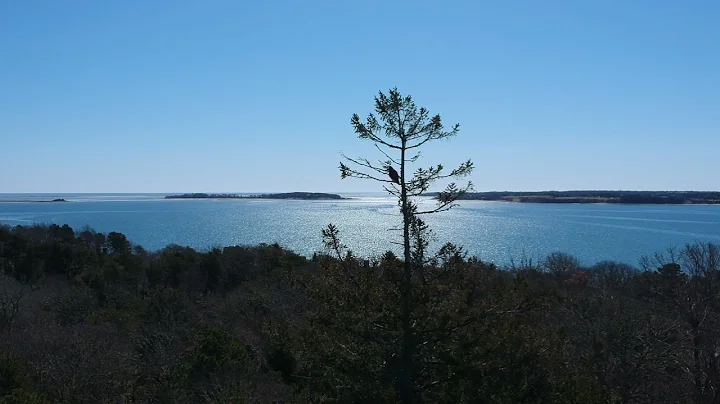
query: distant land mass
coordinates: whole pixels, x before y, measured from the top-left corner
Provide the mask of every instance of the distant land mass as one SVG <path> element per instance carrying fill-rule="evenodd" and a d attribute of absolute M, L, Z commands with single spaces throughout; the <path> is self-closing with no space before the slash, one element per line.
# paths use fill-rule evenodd
<path fill-rule="evenodd" d="M 56 199 L 50 200 L 1 200 L 0 198 L 0 202 L 11 203 L 51 203 L 64 202 L 68 202 L 67 200 L 60 198 Z"/>
<path fill-rule="evenodd" d="M 337 194 L 302 192 L 290 192 L 288 193 L 279 193 L 267 194 L 249 195 L 227 194 L 188 193 L 184 194 L 165 196 L 165 199 L 289 199 L 312 200 L 337 200 L 346 199 Z"/>
<path fill-rule="evenodd" d="M 460 199 L 465 200 L 500 201 L 510 202 L 529 203 L 597 203 L 620 204 L 720 204 L 720 192 L 700 191 L 557 191 L 525 192 L 495 191 L 493 192 L 477 192 L 464 194 Z M 423 195 L 437 198 L 438 192 Z"/>

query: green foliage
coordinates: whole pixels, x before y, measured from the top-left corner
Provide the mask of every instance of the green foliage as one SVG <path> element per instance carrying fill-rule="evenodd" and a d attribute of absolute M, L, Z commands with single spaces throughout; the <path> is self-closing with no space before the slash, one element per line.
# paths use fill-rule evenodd
<path fill-rule="evenodd" d="M 209 329 L 202 332 L 192 348 L 186 352 L 177 364 L 169 381 L 171 386 L 175 386 L 175 401 L 182 397 L 192 402 L 197 402 L 201 400 L 216 403 L 235 402 L 240 403 L 245 402 L 245 392 L 242 385 L 236 381 L 249 371 L 250 359 L 245 348 L 236 337 L 220 329 Z"/>
<path fill-rule="evenodd" d="M 197 324 L 199 320 L 199 316 L 195 307 L 184 293 L 176 289 L 170 288 L 156 288 L 150 292 L 150 294 L 144 302 L 144 309 L 143 318 L 146 325 L 166 329 L 172 329 L 178 326 L 191 326 Z"/>
<path fill-rule="evenodd" d="M 282 345 L 277 345 L 271 348 L 268 353 L 266 358 L 268 366 L 275 371 L 280 372 L 285 383 L 290 384 L 294 381 L 294 376 L 297 370 L 297 361 L 292 352 L 288 348 L 287 346 L 280 344 Z"/>
<path fill-rule="evenodd" d="M 50 402 L 41 393 L 34 391 L 34 385 L 30 377 L 28 377 L 18 360 L 4 352 L 0 352 L 0 404 L 49 404 Z"/>
<path fill-rule="evenodd" d="M 50 404 L 50 401 L 45 398 L 45 396 L 39 393 L 27 391 L 22 389 L 15 389 L 9 394 L 4 396 L 0 396 L 0 404 Z"/>
<path fill-rule="evenodd" d="M 247 370 L 249 359 L 245 347 L 234 337 L 227 332 L 219 329 L 210 329 L 203 332 L 198 343 L 184 361 L 183 367 L 186 369 L 188 378 L 193 381 L 208 377 L 218 372 L 243 372 Z"/>
<path fill-rule="evenodd" d="M 25 374 L 17 360 L 6 353 L 2 352 L 0 355 L 0 397 L 10 394 L 13 390 L 28 388 L 30 385 L 30 379 Z"/>
<path fill-rule="evenodd" d="M 376 164 L 365 158 L 353 158 L 343 155 L 346 162 L 340 162 L 340 178 L 350 178 L 367 179 L 389 184 L 383 187 L 390 194 L 398 197 L 406 225 L 409 225 L 410 211 L 414 215 L 440 212 L 452 208 L 456 200 L 472 189 L 472 182 L 461 188 L 452 182 L 437 196 L 438 206 L 427 211 L 416 211 L 417 205 L 409 198 L 425 194 L 433 184 L 440 180 L 451 179 L 459 179 L 467 176 L 473 171 L 473 163 L 469 160 L 462 163 L 456 168 L 445 174 L 442 163 L 428 168 L 418 167 L 414 169 L 410 166 L 420 158 L 419 149 L 429 142 L 455 137 L 459 132 L 459 124 L 454 124 L 450 131 L 445 130 L 440 114 L 432 116 L 425 107 L 418 108 L 411 96 L 404 96 L 395 88 L 391 88 L 386 95 L 381 90 L 375 98 L 375 114 L 370 113 L 364 123 L 356 113 L 352 115 L 351 124 L 359 139 L 372 142 L 386 160 Z M 400 166 L 399 181 L 385 179 L 393 163 Z"/>
<path fill-rule="evenodd" d="M 131 246 L 125 235 L 115 232 L 110 232 L 107 237 L 107 244 L 111 253 L 120 254 L 129 251 Z"/>
<path fill-rule="evenodd" d="M 83 284 L 79 284 L 71 287 L 57 295 L 49 299 L 44 305 L 45 310 L 52 312 L 55 316 L 58 323 L 64 326 L 69 326 L 83 323 L 87 318 L 97 307 L 97 299 L 93 290 Z"/>

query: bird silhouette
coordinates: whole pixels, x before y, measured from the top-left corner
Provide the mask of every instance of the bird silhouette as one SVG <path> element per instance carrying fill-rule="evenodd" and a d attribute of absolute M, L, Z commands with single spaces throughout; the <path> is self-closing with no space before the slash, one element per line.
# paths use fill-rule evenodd
<path fill-rule="evenodd" d="M 398 184 L 400 184 L 399 178 L 399 174 L 398 173 L 392 166 L 388 166 L 388 174 L 392 181 Z"/>

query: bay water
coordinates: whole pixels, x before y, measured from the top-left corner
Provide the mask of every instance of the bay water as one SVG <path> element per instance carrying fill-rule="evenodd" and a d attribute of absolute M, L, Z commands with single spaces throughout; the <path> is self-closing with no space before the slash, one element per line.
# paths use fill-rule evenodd
<path fill-rule="evenodd" d="M 291 200 L 216 200 L 210 199 L 168 200 L 161 194 L 0 194 L 0 225 L 67 224 L 77 230 L 87 226 L 101 232 L 122 232 L 134 243 L 151 250 L 158 250 L 171 243 L 201 249 L 234 245 L 252 245 L 260 243 L 277 243 L 305 256 L 322 250 L 321 229 L 333 222 L 340 230 L 343 242 L 360 257 L 375 257 L 387 250 L 399 251 L 400 232 L 395 230 L 402 222 L 397 202 L 385 195 L 369 193 L 343 196 L 351 199 L 323 201 Z M 586 265 L 605 260 L 614 260 L 636 265 L 641 256 L 696 241 L 720 243 L 720 206 L 691 205 L 530 204 L 497 202 L 464 201 L 450 211 L 424 217 L 434 232 L 434 248 L 448 241 L 458 244 L 483 260 L 503 264 L 526 257 L 536 259 L 554 251 L 561 251 L 575 255 Z M 68 203 L 7 202 L 21 200 L 50 200 L 56 198 L 66 199 Z M 429 208 L 435 203 L 428 198 L 420 202 Z"/>

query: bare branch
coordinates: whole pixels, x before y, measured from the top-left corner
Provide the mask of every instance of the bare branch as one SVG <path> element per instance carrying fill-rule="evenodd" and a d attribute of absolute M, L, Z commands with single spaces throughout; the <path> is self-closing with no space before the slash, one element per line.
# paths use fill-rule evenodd
<path fill-rule="evenodd" d="M 400 163 L 396 160 L 388 155 L 385 151 L 381 149 L 379 145 L 376 143 L 375 142 L 375 147 L 387 158 L 393 163 L 397 165 L 400 165 Z"/>
<path fill-rule="evenodd" d="M 393 182 L 391 182 L 391 187 L 392 185 L 393 189 L 389 189 L 386 185 L 383 185 L 383 189 L 390 194 L 394 196 L 400 196 L 400 192 L 397 188 L 397 185 Z"/>
<path fill-rule="evenodd" d="M 369 162 L 369 160 L 363 158 L 355 159 L 351 158 L 347 156 L 343 153 L 341 151 L 341 156 L 345 159 L 353 163 L 364 167 L 369 168 L 381 174 L 387 174 L 387 169 L 385 168 L 376 167 Z"/>
<path fill-rule="evenodd" d="M 421 211 L 416 212 L 415 215 L 424 215 L 429 214 L 438 213 L 450 210 L 454 207 L 458 206 L 459 205 L 452 203 L 454 204 L 445 204 L 436 208 L 431 210 Z"/>
<path fill-rule="evenodd" d="M 10 277 L 0 273 L 0 332 L 11 329 L 18 314 L 21 302 L 29 292 L 29 288 L 23 286 Z"/>

